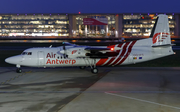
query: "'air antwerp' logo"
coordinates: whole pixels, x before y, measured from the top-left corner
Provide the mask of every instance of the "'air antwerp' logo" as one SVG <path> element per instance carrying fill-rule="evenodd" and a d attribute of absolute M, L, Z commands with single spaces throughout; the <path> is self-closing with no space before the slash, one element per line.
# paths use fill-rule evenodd
<path fill-rule="evenodd" d="M 163 39 L 167 39 L 163 37 L 168 37 L 169 33 L 165 33 L 163 32 L 161 33 L 156 33 L 153 37 L 152 42 L 153 40 L 153 44 L 157 42 L 162 42 L 163 40 Z M 162 38 L 161 37 L 162 40 L 160 40 L 160 37 L 162 33 Z"/>

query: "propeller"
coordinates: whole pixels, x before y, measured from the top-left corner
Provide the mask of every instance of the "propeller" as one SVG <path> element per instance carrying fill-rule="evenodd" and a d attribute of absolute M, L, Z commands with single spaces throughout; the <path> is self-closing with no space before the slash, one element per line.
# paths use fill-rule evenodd
<path fill-rule="evenodd" d="M 64 52 L 62 53 L 66 59 L 67 58 L 68 58 L 66 46 L 69 46 L 76 47 L 77 45 L 69 43 L 70 42 L 62 42 Z"/>
<path fill-rule="evenodd" d="M 63 53 L 65 59 L 67 57 L 66 52 L 65 42 L 61 43 L 63 44 L 64 55 Z"/>

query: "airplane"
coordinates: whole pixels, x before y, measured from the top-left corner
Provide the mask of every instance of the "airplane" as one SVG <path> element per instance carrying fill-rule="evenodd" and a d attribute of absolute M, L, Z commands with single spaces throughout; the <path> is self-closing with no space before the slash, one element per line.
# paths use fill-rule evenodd
<path fill-rule="evenodd" d="M 172 47 L 170 33 L 169 27 L 168 16 L 163 14 L 159 14 L 161 15 L 158 15 L 150 36 L 149 38 L 145 39 L 137 40 L 124 43 L 107 46 L 79 46 L 77 45 L 64 42 L 62 46 L 58 47 L 52 47 L 52 46 L 44 48 L 45 47 L 37 48 L 30 48 L 23 51 L 22 54 L 15 56 L 10 57 L 5 59 L 5 63 L 6 62 L 10 64 L 15 64 L 17 68 L 16 73 L 22 73 L 21 66 L 40 67 L 61 67 L 74 66 L 78 66 L 82 69 L 83 69 L 88 66 L 90 66 L 91 70 L 92 73 L 97 74 L 98 72 L 97 66 L 114 66 L 132 64 L 138 63 L 155 59 L 167 56 L 174 54 Z"/>

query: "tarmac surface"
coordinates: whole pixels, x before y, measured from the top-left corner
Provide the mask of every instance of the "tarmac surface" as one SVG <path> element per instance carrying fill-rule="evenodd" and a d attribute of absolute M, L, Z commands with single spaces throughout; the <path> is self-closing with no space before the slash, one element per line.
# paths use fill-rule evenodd
<path fill-rule="evenodd" d="M 180 67 L 172 68 L 174 67 L 99 67 L 99 73 L 95 75 L 90 72 L 90 68 L 88 68 L 81 70 L 78 68 L 49 68 L 45 69 L 41 68 L 35 68 L 23 67 L 23 72 L 19 74 L 15 72 L 16 67 L 0 67 L 0 111 L 5 112 L 180 112 Z"/>

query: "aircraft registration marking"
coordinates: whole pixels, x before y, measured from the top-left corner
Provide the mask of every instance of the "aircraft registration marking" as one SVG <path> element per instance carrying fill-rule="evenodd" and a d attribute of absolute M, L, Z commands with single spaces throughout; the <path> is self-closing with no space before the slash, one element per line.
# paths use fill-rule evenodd
<path fill-rule="evenodd" d="M 133 56 L 144 56 L 144 54 L 133 54 Z"/>

